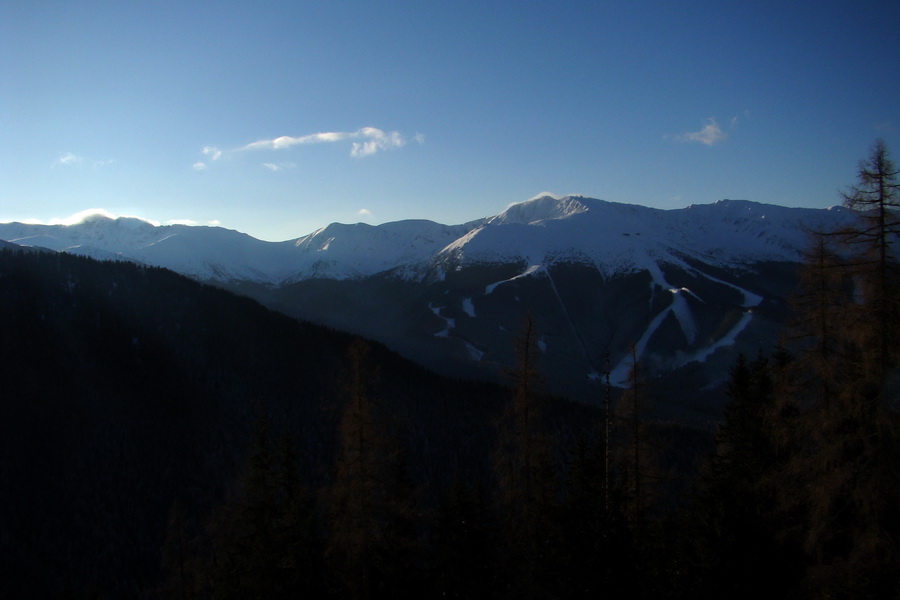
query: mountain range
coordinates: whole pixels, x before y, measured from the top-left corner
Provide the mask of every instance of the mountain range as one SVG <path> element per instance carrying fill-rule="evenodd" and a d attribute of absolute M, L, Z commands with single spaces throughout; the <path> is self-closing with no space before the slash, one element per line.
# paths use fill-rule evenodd
<path fill-rule="evenodd" d="M 664 210 L 575 196 L 559 197 L 545 194 L 511 206 L 500 214 L 453 226 L 422 220 L 407 220 L 377 225 L 336 223 L 299 238 L 275 243 L 223 228 L 179 225 L 157 226 L 136 218 L 93 216 L 75 225 L 0 224 L 0 239 L 19 245 L 38 247 L 105 260 L 124 260 L 161 267 L 247 295 L 285 314 L 370 337 L 434 370 L 456 376 L 498 379 L 515 361 L 513 343 L 527 314 L 532 315 L 538 331 L 541 371 L 549 391 L 585 401 L 599 396 L 599 383 L 608 371 L 613 385 L 625 386 L 636 357 L 645 376 L 671 384 L 688 381 L 698 389 L 713 389 L 724 381 L 737 354 L 771 350 L 789 310 L 788 303 L 811 231 L 838 229 L 856 218 L 851 210 L 794 208 L 736 200 Z"/>

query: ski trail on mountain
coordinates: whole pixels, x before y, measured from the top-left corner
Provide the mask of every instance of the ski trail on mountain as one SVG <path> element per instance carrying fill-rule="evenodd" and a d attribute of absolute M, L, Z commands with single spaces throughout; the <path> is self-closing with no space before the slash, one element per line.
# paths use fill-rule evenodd
<path fill-rule="evenodd" d="M 751 308 L 759 305 L 762 301 L 763 297 L 734 284 L 717 278 L 694 268 L 690 268 L 692 272 L 709 280 L 734 289 L 744 297 L 743 308 Z"/>
<path fill-rule="evenodd" d="M 434 334 L 434 337 L 440 337 L 445 338 L 449 337 L 451 328 L 455 328 L 455 319 L 445 317 L 440 314 L 441 308 L 433 305 L 433 303 L 429 303 L 428 306 L 431 311 L 440 319 L 444 321 L 446 328 Z"/>
<path fill-rule="evenodd" d="M 538 272 L 545 270 L 544 264 L 536 264 L 528 267 L 524 272 L 509 279 L 487 285 L 483 295 L 490 295 L 498 287 L 503 284 L 511 282 L 531 275 Z"/>
<path fill-rule="evenodd" d="M 747 326 L 752 319 L 752 315 L 751 311 L 745 311 L 738 322 L 729 332 L 714 343 L 707 347 L 699 351 L 678 365 L 687 364 L 694 361 L 703 362 L 719 349 L 732 345 L 736 342 L 737 337 Z"/>

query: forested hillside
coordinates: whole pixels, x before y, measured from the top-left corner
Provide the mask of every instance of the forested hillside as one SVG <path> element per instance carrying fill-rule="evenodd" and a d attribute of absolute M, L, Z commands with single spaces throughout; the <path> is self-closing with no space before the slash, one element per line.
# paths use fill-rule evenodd
<path fill-rule="evenodd" d="M 10 570 L 1 587 L 15 597 L 41 597 L 65 589 L 99 593 L 103 597 L 129 597 L 156 585 L 167 516 L 176 504 L 197 527 L 233 486 L 251 451 L 255 423 L 269 421 L 273 438 L 289 437 L 297 450 L 296 475 L 307 489 L 319 489 L 332 479 L 338 425 L 346 398 L 351 336 L 291 320 L 248 300 L 161 269 L 79 258 L 55 253 L 0 251 L 0 312 L 4 317 L 0 355 L 3 385 L 0 420 L 0 555 Z M 452 480 L 457 467 L 473 482 L 487 478 L 494 423 L 502 408 L 501 388 L 438 378 L 373 344 L 367 354 L 380 375 L 371 384 L 385 423 L 407 457 L 407 467 L 421 497 L 432 502 Z M 562 420 L 589 423 L 592 411 L 563 402 Z"/>

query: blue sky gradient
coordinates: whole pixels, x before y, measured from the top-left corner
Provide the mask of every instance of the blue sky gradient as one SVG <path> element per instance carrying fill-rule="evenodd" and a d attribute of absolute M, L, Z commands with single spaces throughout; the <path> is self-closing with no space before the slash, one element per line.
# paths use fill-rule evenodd
<path fill-rule="evenodd" d="M 376 223 L 410 217 L 457 223 L 492 214 L 545 190 L 667 208 L 738 198 L 794 206 L 829 206 L 839 202 L 838 192 L 854 182 L 857 165 L 879 136 L 897 153 L 900 122 L 900 4 L 879 2 L 469 2 L 464 0 L 440 2 L 52 2 L 11 0 L 0 4 L 0 221 L 32 219 L 49 222 L 92 207 L 162 222 L 215 223 L 273 241 L 297 237 L 334 221 Z"/>

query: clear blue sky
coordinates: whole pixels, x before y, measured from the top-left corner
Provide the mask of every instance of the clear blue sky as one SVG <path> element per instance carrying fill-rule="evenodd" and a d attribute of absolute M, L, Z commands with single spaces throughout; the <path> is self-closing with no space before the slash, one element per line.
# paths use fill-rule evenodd
<path fill-rule="evenodd" d="M 640 2 L 342 1 L 164 2 L 0 0 L 0 221 L 35 219 L 47 222 L 92 208 L 159 221 L 215 222 L 270 241 L 298 237 L 333 221 L 377 223 L 405 218 L 426 218 L 450 224 L 490 215 L 545 190 L 669 208 L 733 197 L 794 206 L 829 206 L 839 202 L 838 191 L 854 182 L 857 165 L 879 136 L 900 160 L 900 2 L 682 1 Z"/>

